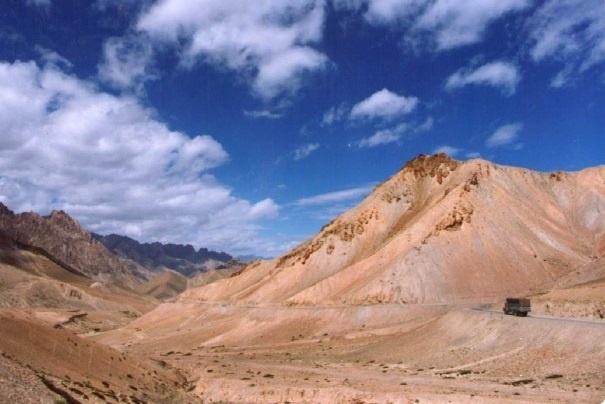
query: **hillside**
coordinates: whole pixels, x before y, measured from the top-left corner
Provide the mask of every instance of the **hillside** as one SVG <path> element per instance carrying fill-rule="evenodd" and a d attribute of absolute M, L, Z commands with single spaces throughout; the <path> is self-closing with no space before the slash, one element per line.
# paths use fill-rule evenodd
<path fill-rule="evenodd" d="M 177 272 L 169 271 L 165 271 L 141 285 L 137 288 L 137 292 L 143 295 L 153 296 L 155 298 L 164 300 L 165 299 L 170 299 L 175 297 L 187 289 L 188 282 L 187 278 Z"/>
<path fill-rule="evenodd" d="M 42 216 L 34 212 L 27 212 L 16 214 L 0 202 L 0 232 L 19 243 L 38 249 L 62 266 L 74 270 L 100 282 L 117 284 L 123 287 L 133 287 L 152 276 L 152 272 L 132 261 L 122 259 L 109 252 L 101 243 L 93 239 L 90 233 L 66 213 L 62 211 L 54 211 L 48 216 Z"/>
<path fill-rule="evenodd" d="M 0 330 L 0 374 L 15 374 L 0 397 L 12 397 L 20 383 L 28 383 L 33 389 L 19 393 L 32 400 L 38 395 L 52 401 L 57 395 L 91 403 L 101 396 L 153 402 L 438 402 L 599 402 L 605 389 L 605 346 L 599 342 L 605 328 L 605 166 L 572 173 L 542 173 L 475 160 L 459 162 L 440 154 L 415 158 L 353 209 L 332 220 L 315 236 L 275 260 L 254 262 L 242 268 L 234 260 L 223 269 L 203 272 L 189 279 L 169 270 L 128 292 L 108 287 L 73 266 L 42 248 L 0 236 L 0 307 L 0 319 L 10 326 Z M 533 309 L 529 317 L 504 316 L 500 310 L 504 296 L 531 296 Z"/>
<path fill-rule="evenodd" d="M 407 163 L 403 169 L 380 186 L 358 206 L 329 223 L 317 235 L 276 260 L 249 265 L 239 276 L 186 292 L 183 298 L 205 301 L 222 301 L 256 303 L 278 302 L 290 305 L 400 303 L 448 303 L 492 299 L 511 294 L 526 295 L 550 289 L 566 276 L 588 267 L 605 252 L 605 166 L 574 173 L 540 173 L 518 168 L 499 166 L 480 159 L 461 163 L 439 153 L 433 156 L 421 156 Z"/>
<path fill-rule="evenodd" d="M 357 206 L 326 225 L 317 235 L 276 260 L 252 263 L 229 278 L 185 291 L 173 301 L 161 305 L 126 326 L 91 337 L 115 348 L 163 359 L 195 381 L 190 392 L 202 401 L 267 402 L 493 402 L 600 402 L 605 390 L 605 346 L 598 342 L 605 329 L 603 292 L 605 265 L 605 166 L 572 173 L 539 173 L 478 160 L 459 162 L 442 155 L 416 157 Z M 503 316 L 501 309 L 505 295 L 530 296 L 533 302 L 530 317 Z"/>

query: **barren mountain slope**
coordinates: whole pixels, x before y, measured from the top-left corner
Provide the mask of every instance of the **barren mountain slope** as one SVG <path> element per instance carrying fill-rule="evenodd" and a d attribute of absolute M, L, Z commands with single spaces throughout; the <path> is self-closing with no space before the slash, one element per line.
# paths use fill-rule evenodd
<path fill-rule="evenodd" d="M 591 309 L 602 302 L 605 254 L 605 166 L 576 173 L 543 174 L 515 168 L 502 167 L 480 160 L 463 163 L 439 155 L 415 159 L 351 211 L 332 221 L 315 237 L 277 260 L 250 264 L 235 276 L 184 292 L 173 302 L 164 304 L 122 328 L 90 337 L 120 350 L 160 358 L 186 374 L 199 401 L 258 402 L 600 402 L 604 395 L 605 347 L 601 342 L 605 322 L 543 316 L 568 312 L 547 310 L 548 306 L 577 302 L 573 309 Z M 502 296 L 515 293 L 531 295 L 535 304 L 529 317 L 504 316 L 501 311 Z M 601 311 L 590 314 L 598 320 Z"/>
<path fill-rule="evenodd" d="M 152 296 L 158 299 L 168 299 L 173 298 L 181 293 L 187 288 L 188 280 L 186 277 L 174 271 L 166 270 L 166 271 L 156 276 L 138 287 L 137 290 L 140 294 L 145 295 Z"/>
<path fill-rule="evenodd" d="M 136 317 L 151 310 L 159 303 L 151 297 L 144 297 L 120 288 L 104 286 L 68 267 L 64 267 L 42 250 L 20 244 L 5 236 L 0 235 L 0 307 L 20 308 L 35 312 L 37 316 L 55 327 L 67 328 L 75 332 L 84 332 L 92 330 L 106 330 L 127 324 Z"/>
<path fill-rule="evenodd" d="M 446 302 L 481 300 L 512 294 L 529 294 L 549 289 L 561 278 L 605 255 L 605 166 L 574 173 L 540 173 L 518 168 L 499 166 L 483 160 L 455 161 L 442 154 L 432 156 L 421 156 L 411 161 L 397 174 L 381 185 L 357 207 L 339 217 L 323 228 L 319 234 L 279 259 L 250 265 L 238 276 L 185 292 L 183 299 L 257 303 L 280 302 L 291 304 L 340 304 Z"/>
<path fill-rule="evenodd" d="M 119 258 L 110 253 L 101 243 L 93 239 L 90 233 L 81 227 L 79 223 L 63 211 L 54 211 L 48 216 L 44 217 L 32 212 L 15 214 L 0 202 L 0 231 L 18 242 L 41 249 L 62 265 L 75 270 L 100 281 L 107 282 L 114 282 L 122 286 L 132 287 L 150 277 L 151 273 L 146 269 L 131 261 Z"/>
<path fill-rule="evenodd" d="M 55 329 L 42 323 L 34 317 L 21 311 L 0 308 L 0 352 L 4 358 L 0 363 L 0 372 L 9 367 L 24 370 L 26 366 L 31 375 L 17 375 L 19 379 L 36 376 L 51 390 L 70 402 L 187 402 L 183 392 L 183 386 L 186 380 L 176 372 L 166 369 L 163 365 L 109 348 L 93 341 L 83 339 L 64 330 Z M 3 387 L 11 387 L 3 383 L 0 387 L 0 397 L 5 398 L 10 397 L 10 391 L 5 391 Z"/>

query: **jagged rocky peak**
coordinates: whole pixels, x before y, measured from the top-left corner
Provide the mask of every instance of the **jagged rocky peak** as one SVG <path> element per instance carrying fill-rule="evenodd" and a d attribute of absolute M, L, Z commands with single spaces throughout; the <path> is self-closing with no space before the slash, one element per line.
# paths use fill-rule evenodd
<path fill-rule="evenodd" d="M 0 203 L 0 216 L 14 216 L 14 212 L 1 202 Z"/>
<path fill-rule="evenodd" d="M 50 222 L 54 226 L 56 226 L 68 233 L 77 233 L 80 235 L 84 235 L 88 238 L 90 238 L 90 234 L 82 228 L 78 221 L 73 218 L 64 211 L 62 210 L 53 210 L 49 216 L 43 217 Z"/>
<path fill-rule="evenodd" d="M 437 154 L 426 156 L 428 155 L 421 154 L 415 158 L 407 162 L 401 172 L 412 172 L 416 178 L 428 176 L 433 177 L 437 177 L 438 182 L 441 183 L 441 179 L 449 174 L 450 171 L 454 171 L 464 163 L 453 159 L 444 153 L 437 153 Z"/>
<path fill-rule="evenodd" d="M 200 248 L 197 252 L 192 245 L 188 244 L 184 245 L 180 244 L 163 244 L 159 242 L 145 243 L 141 243 L 128 237 L 114 234 L 105 236 L 95 235 L 93 237 L 105 245 L 109 250 L 118 255 L 132 260 L 146 267 L 156 269 L 169 268 L 187 276 L 197 273 L 199 271 L 205 271 L 223 263 L 230 261 L 234 258 L 227 253 L 208 250 L 207 248 Z"/>
<path fill-rule="evenodd" d="M 112 254 L 100 243 L 93 240 L 90 233 L 81 226 L 77 221 L 64 211 L 55 210 L 49 216 L 42 216 L 34 212 L 27 212 L 14 214 L 3 204 L 0 208 L 0 231 L 19 243 L 26 244 L 41 249 L 63 265 L 67 266 L 96 279 L 104 279 L 116 282 L 127 286 L 138 282 L 150 276 L 149 271 L 141 266 L 133 262 L 127 262 Z"/>

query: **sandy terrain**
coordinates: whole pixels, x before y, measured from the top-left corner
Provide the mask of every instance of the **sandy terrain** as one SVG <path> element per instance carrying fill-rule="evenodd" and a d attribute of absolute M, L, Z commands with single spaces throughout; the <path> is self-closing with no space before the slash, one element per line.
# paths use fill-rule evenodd
<path fill-rule="evenodd" d="M 161 359 L 182 370 L 194 388 L 191 393 L 207 401 L 246 402 L 415 402 L 599 402 L 605 399 L 605 348 L 605 322 L 581 322 L 562 319 L 504 316 L 498 311 L 479 311 L 459 306 L 435 305 L 390 305 L 358 307 L 240 307 L 215 304 L 204 305 L 175 303 L 160 308 L 123 329 L 99 335 L 94 339 L 143 355 Z M 183 314 L 179 317 L 167 319 L 161 312 L 176 310 Z"/>
<path fill-rule="evenodd" d="M 153 298 L 73 278 L 40 257 L 5 254 L 0 270 L 0 305 L 14 308 L 0 310 L 0 379 L 0 398 L 22 397 L 51 403 L 56 397 L 84 402 L 235 403 L 343 403 L 485 402 L 602 403 L 605 399 L 605 221 L 605 166 L 574 173 L 537 173 L 476 160 L 463 163 L 439 155 L 415 159 L 356 207 L 325 226 L 320 233 L 278 259 L 252 263 L 235 275 L 197 288 L 194 281 L 183 294 L 184 280 L 167 273 L 149 282 L 147 293 L 169 299 L 161 304 Z M 503 315 L 501 309 L 506 296 L 532 297 L 532 313 L 526 318 Z"/>

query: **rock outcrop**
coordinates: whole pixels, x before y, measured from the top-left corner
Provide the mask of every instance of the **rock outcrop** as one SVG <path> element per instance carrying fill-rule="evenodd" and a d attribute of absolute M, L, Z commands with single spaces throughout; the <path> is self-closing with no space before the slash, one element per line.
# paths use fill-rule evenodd
<path fill-rule="evenodd" d="M 42 216 L 33 212 L 28 212 L 16 214 L 0 202 L 0 232 L 19 243 L 39 249 L 55 260 L 62 266 L 69 268 L 90 277 L 95 280 L 127 287 L 133 287 L 149 278 L 151 274 L 149 270 L 131 261 L 122 259 L 109 252 L 103 244 L 93 238 L 78 222 L 63 211 L 54 211 L 48 216 Z"/>

